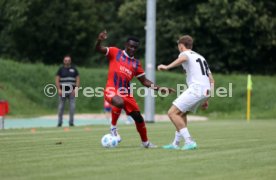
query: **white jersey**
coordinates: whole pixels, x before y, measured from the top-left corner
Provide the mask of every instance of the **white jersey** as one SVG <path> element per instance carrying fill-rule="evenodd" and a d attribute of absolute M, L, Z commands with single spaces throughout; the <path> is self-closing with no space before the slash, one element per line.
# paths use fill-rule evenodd
<path fill-rule="evenodd" d="M 187 84 L 189 87 L 194 84 L 197 84 L 205 87 L 210 89 L 209 73 L 211 73 L 209 68 L 207 62 L 204 57 L 197 53 L 191 50 L 187 50 L 180 53 L 179 56 L 186 56 L 188 60 L 181 64 L 186 72 L 186 80 Z"/>

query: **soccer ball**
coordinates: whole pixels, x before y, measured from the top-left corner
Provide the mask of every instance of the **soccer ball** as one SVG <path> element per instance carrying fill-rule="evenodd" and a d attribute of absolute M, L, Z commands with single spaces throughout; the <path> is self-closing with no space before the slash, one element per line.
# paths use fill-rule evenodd
<path fill-rule="evenodd" d="M 101 140 L 101 143 L 103 147 L 108 148 L 113 148 L 117 146 L 118 144 L 118 139 L 110 134 L 107 134 L 103 136 Z"/>
<path fill-rule="evenodd" d="M 112 136 L 116 139 L 117 139 L 118 144 L 122 141 L 121 137 L 118 133 L 117 136 Z"/>

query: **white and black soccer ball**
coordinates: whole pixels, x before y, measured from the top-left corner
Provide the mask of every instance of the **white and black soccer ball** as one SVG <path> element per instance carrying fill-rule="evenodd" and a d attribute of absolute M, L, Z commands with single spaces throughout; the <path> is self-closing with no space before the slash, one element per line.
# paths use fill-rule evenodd
<path fill-rule="evenodd" d="M 103 136 L 101 140 L 101 143 L 103 147 L 108 148 L 113 148 L 117 146 L 118 146 L 118 139 L 110 134 L 107 134 Z"/>

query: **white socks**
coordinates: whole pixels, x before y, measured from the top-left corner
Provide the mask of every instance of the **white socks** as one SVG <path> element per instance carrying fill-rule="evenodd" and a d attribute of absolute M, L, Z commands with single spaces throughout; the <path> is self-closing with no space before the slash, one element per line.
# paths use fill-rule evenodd
<path fill-rule="evenodd" d="M 117 128 L 117 126 L 113 126 L 111 123 L 110 129 Z"/>
<path fill-rule="evenodd" d="M 114 127 L 111 123 L 110 130 L 110 134 L 113 136 L 117 136 L 118 135 L 117 128 L 115 125 Z"/>
<path fill-rule="evenodd" d="M 182 136 L 183 137 L 185 141 L 185 143 L 191 143 L 192 141 L 192 139 L 187 127 L 182 129 L 178 132 L 177 130 L 175 133 L 175 137 L 173 141 L 172 145 L 177 146 L 179 146 Z"/>
<path fill-rule="evenodd" d="M 182 136 L 181 135 L 177 130 L 175 133 L 175 137 L 173 143 L 171 143 L 175 146 L 179 146 Z"/>
<path fill-rule="evenodd" d="M 191 135 L 190 134 L 188 130 L 188 128 L 184 128 L 179 131 L 179 132 L 184 139 L 185 139 L 185 143 L 191 143 L 192 141 Z"/>

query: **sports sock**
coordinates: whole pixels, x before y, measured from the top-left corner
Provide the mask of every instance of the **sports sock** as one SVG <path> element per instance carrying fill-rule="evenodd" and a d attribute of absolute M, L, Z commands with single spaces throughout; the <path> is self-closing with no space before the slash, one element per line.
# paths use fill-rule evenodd
<path fill-rule="evenodd" d="M 147 131 L 146 126 L 144 121 L 140 122 L 136 122 L 135 120 L 136 128 L 140 136 L 142 142 L 147 142 L 148 140 L 147 135 Z"/>
<path fill-rule="evenodd" d="M 172 144 L 175 146 L 179 146 L 180 141 L 181 141 L 182 136 L 181 135 L 177 130 L 175 133 L 175 137 Z"/>
<path fill-rule="evenodd" d="M 188 130 L 188 128 L 184 128 L 179 131 L 179 132 L 184 139 L 185 141 L 185 143 L 191 143 L 192 141 L 191 135 L 190 134 Z"/>
<path fill-rule="evenodd" d="M 116 124 L 115 126 L 111 124 L 110 129 L 112 129 L 117 128 Z"/>
<path fill-rule="evenodd" d="M 111 126 L 115 126 L 116 127 L 118 119 L 121 113 L 121 109 L 113 106 L 112 109 L 112 114 L 111 112 L 112 115 Z"/>

